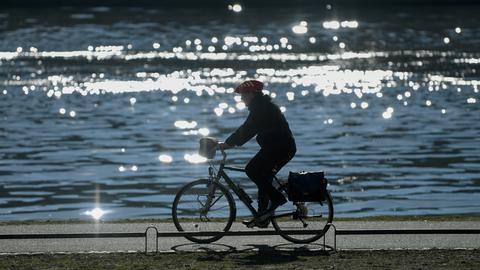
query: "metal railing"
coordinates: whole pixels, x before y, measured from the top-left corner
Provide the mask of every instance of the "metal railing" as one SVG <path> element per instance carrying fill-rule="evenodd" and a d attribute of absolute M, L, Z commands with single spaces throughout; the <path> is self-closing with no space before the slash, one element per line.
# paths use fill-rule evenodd
<path fill-rule="evenodd" d="M 190 236 L 194 237 L 209 236 L 258 236 L 279 235 L 279 232 L 275 231 L 234 231 L 220 232 L 216 231 L 194 232 L 159 232 L 157 227 L 153 226 L 150 226 L 146 228 L 145 232 L 139 233 L 81 233 L 59 234 L 0 234 L 0 240 L 11 240 L 16 239 L 20 240 L 29 239 L 63 239 L 86 238 L 144 238 L 145 246 L 145 253 L 148 253 L 148 233 L 150 230 L 154 230 L 156 234 L 155 240 L 156 244 L 156 252 L 159 252 L 158 243 L 159 245 L 159 238 L 178 237 L 183 237 Z M 303 235 L 318 234 L 322 232 L 321 230 L 285 230 L 281 233 L 292 235 Z M 325 249 L 325 237 L 323 237 L 323 245 Z"/>
<path fill-rule="evenodd" d="M 159 232 L 157 227 L 149 225 L 143 233 L 75 233 L 53 234 L 0 234 L 0 240 L 25 239 L 58 239 L 87 238 L 144 238 L 145 246 L 145 253 L 148 253 L 148 231 L 153 230 L 156 234 L 155 240 L 156 244 L 156 252 L 159 252 L 159 238 L 178 237 L 183 237 L 190 236 L 194 237 L 209 236 L 257 236 L 280 235 L 279 231 L 272 231 L 268 230 L 262 231 L 237 231 L 219 232 L 215 231 L 197 232 Z M 337 235 L 389 235 L 426 234 L 480 234 L 480 229 L 368 229 L 346 230 L 338 230 L 334 224 L 329 224 L 333 229 L 333 233 L 334 243 L 333 250 L 337 252 Z M 281 233 L 289 235 L 305 235 L 318 234 L 322 232 L 321 230 L 286 230 Z M 323 250 L 327 247 L 325 243 L 325 234 L 323 238 Z"/>

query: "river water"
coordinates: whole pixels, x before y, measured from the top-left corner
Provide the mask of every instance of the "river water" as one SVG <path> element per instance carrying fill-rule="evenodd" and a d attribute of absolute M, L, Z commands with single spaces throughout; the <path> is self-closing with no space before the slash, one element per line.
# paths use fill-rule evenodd
<path fill-rule="evenodd" d="M 112 8 L 0 9 L 0 220 L 47 219 L 112 219 L 154 217 L 167 218 L 176 191 L 185 183 L 207 175 L 207 165 L 196 155 L 199 137 L 207 135 L 224 140 L 247 117 L 248 110 L 232 92 L 236 85 L 246 79 L 257 78 L 265 83 L 267 92 L 285 113 L 297 140 L 298 154 L 279 174 L 282 179 L 292 170 L 325 170 L 334 199 L 336 216 L 480 214 L 480 119 L 479 115 L 480 21 L 474 9 L 467 7 L 367 9 L 353 9 L 320 6 L 307 9 L 277 8 L 241 9 L 170 9 Z M 229 164 L 245 165 L 258 148 L 253 139 L 243 147 L 229 151 Z M 243 174 L 231 174 L 253 195 L 255 187 Z M 239 206 L 239 215 L 246 214 L 244 207 Z"/>

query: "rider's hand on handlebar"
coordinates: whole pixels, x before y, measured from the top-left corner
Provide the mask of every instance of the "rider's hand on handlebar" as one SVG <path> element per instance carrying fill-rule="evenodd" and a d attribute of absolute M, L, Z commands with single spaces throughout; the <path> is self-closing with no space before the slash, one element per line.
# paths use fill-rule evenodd
<path fill-rule="evenodd" d="M 229 149 L 234 147 L 228 144 L 223 142 L 219 142 L 217 146 L 219 149 L 225 151 L 223 150 Z"/>

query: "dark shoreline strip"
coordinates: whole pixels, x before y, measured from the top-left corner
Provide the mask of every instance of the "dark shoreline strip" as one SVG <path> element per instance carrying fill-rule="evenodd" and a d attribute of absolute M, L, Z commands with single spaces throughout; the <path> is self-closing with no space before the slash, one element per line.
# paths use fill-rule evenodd
<path fill-rule="evenodd" d="M 298 7 L 307 6 L 320 6 L 324 7 L 328 4 L 333 7 L 342 6 L 362 7 L 369 6 L 387 7 L 390 6 L 418 6 L 467 5 L 479 5 L 480 1 L 476 0 L 378 0 L 332 0 L 328 1 L 310 0 L 275 0 L 269 1 L 247 0 L 233 0 L 231 1 L 219 0 L 135 0 L 137 1 L 126 0 L 1 0 L 0 7 L 7 7 L 28 8 L 73 6 L 76 7 L 97 7 L 101 6 L 116 7 L 169 7 L 204 8 L 220 8 L 224 9 L 227 5 L 238 3 L 247 7 L 270 7 L 274 8 L 282 6 L 294 6 Z"/>

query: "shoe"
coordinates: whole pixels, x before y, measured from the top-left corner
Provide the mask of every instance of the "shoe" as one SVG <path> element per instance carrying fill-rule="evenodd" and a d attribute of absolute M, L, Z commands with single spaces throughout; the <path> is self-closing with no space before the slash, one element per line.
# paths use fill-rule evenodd
<path fill-rule="evenodd" d="M 244 220 L 243 219 L 242 224 L 248 227 L 249 228 L 257 227 L 260 228 L 268 228 L 270 221 L 271 220 L 267 220 L 260 222 L 258 221 L 254 218 L 250 220 Z"/>
<path fill-rule="evenodd" d="M 259 192 L 257 201 L 258 209 L 258 213 L 264 212 L 268 207 L 270 199 L 264 194 Z M 270 222 L 269 220 L 266 220 L 262 222 L 259 222 L 254 218 L 250 220 L 243 220 L 242 223 L 243 224 L 249 228 L 257 227 L 260 228 L 268 228 L 268 226 Z"/>
<path fill-rule="evenodd" d="M 271 201 L 269 207 L 264 211 L 258 214 L 257 218 L 256 219 L 257 221 L 255 222 L 259 223 L 267 221 L 269 221 L 269 219 L 274 213 L 277 208 L 282 205 L 286 203 L 287 201 L 283 196 L 281 199 L 273 201 Z"/>

